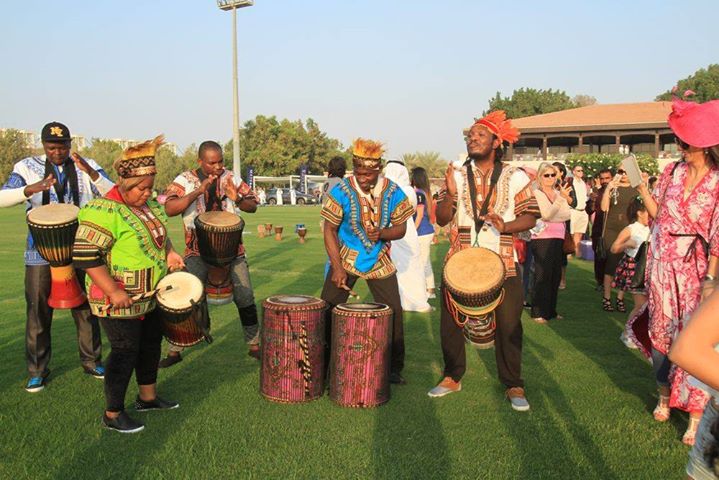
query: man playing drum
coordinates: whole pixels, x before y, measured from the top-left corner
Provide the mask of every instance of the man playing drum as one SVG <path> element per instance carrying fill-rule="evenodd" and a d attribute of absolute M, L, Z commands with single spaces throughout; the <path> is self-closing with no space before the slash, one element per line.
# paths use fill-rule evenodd
<path fill-rule="evenodd" d="M 44 126 L 40 135 L 45 155 L 25 158 L 16 163 L 11 174 L 0 192 L 0 207 L 7 207 L 26 202 L 27 211 L 53 203 L 75 204 L 79 208 L 91 200 L 107 193 L 114 185 L 100 166 L 92 160 L 84 159 L 74 152 L 70 154 L 71 136 L 67 126 L 57 122 L 51 122 Z M 26 362 L 30 378 L 26 386 L 27 392 L 37 392 L 43 389 L 50 371 L 48 367 L 51 356 L 51 329 L 53 310 L 48 304 L 51 281 L 49 264 L 40 255 L 34 244 L 32 236 L 28 235 L 27 246 L 25 252 L 25 295 L 27 308 L 26 331 Z M 101 363 L 101 341 L 98 320 L 91 314 L 88 303 L 71 310 L 76 325 L 80 356 L 84 371 L 97 378 L 104 378 L 104 369 Z M 79 281 L 83 284 L 84 273 L 77 271 Z"/>
<path fill-rule="evenodd" d="M 458 171 L 450 164 L 445 175 L 446 184 L 441 192 L 436 212 L 438 225 L 443 226 L 451 222 L 450 249 L 444 263 L 456 252 L 469 247 L 484 247 L 499 254 L 505 265 L 504 299 L 494 312 L 496 324 L 495 353 L 499 379 L 506 387 L 506 394 L 515 410 L 526 411 L 530 407 L 526 400 L 521 375 L 522 332 L 521 317 L 523 301 L 522 284 L 516 273 L 516 256 L 514 251 L 512 235 L 532 228 L 540 214 L 538 206 L 530 188 L 530 179 L 522 170 L 501 162 L 504 142 L 513 143 L 518 139 L 519 133 L 502 111 L 495 111 L 473 123 L 466 136 L 468 159 Z M 448 308 L 446 288 L 443 284 L 440 333 L 445 366 L 443 380 L 427 394 L 432 397 L 439 397 L 462 390 L 460 381 L 466 370 L 465 341 L 462 329 Z M 483 206 L 487 214 L 481 216 Z M 489 197 L 485 208 L 485 198 Z"/>
<path fill-rule="evenodd" d="M 382 144 L 368 140 L 356 139 L 353 145 L 353 175 L 340 181 L 327 195 L 321 214 L 326 221 L 324 231 L 324 240 L 330 263 L 330 269 L 324 283 L 321 298 L 329 304 L 327 311 L 327 336 L 329 345 L 332 308 L 348 299 L 349 291 L 359 278 L 365 278 L 375 301 L 388 305 L 393 310 L 392 347 L 390 382 L 397 384 L 406 383 L 401 374 L 404 364 L 404 348 L 402 310 L 395 268 L 388 254 L 390 241 L 402 238 L 406 231 L 406 221 L 414 214 L 414 209 L 400 187 L 392 181 L 379 177 L 383 149 Z"/>
<path fill-rule="evenodd" d="M 165 211 L 170 217 L 182 214 L 186 245 L 184 255 L 187 270 L 195 275 L 206 285 L 208 276 L 208 266 L 200 256 L 194 221 L 197 216 L 203 213 L 213 211 L 225 211 L 237 214 L 238 210 L 254 214 L 258 205 L 258 200 L 249 185 L 240 179 L 236 182 L 231 171 L 224 169 L 223 149 L 216 141 L 205 141 L 199 145 L 198 156 L 199 168 L 180 173 L 166 189 Z M 237 258 L 230 264 L 230 276 L 233 286 L 234 303 L 237 307 L 244 332 L 245 340 L 249 347 L 249 355 L 259 359 L 259 338 L 258 315 L 243 245 L 240 244 Z M 171 345 L 167 357 L 160 362 L 160 368 L 169 367 L 181 361 L 182 347 Z"/>

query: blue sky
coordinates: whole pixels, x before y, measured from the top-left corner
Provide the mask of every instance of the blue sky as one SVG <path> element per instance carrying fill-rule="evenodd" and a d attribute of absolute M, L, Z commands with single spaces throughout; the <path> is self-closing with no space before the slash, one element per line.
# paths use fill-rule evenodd
<path fill-rule="evenodd" d="M 390 156 L 420 150 L 434 150 L 453 160 L 463 149 L 461 130 L 486 108 L 488 99 L 499 90 L 504 96 L 521 87 L 564 89 L 569 95 L 590 94 L 603 103 L 649 101 L 680 79 L 719 59 L 713 23 L 719 16 L 719 1 L 537 1 L 491 2 L 482 0 L 404 1 L 256 0 L 255 6 L 238 11 L 241 118 L 245 120 L 259 114 L 295 119 L 313 117 L 324 130 L 347 145 L 357 135 L 386 141 Z M 45 121 L 65 121 L 73 132 L 89 137 L 148 139 L 161 132 L 181 147 L 207 139 L 225 141 L 231 137 L 231 13 L 220 11 L 213 0 L 3 2 L 0 23 L 0 126 L 39 131 Z"/>

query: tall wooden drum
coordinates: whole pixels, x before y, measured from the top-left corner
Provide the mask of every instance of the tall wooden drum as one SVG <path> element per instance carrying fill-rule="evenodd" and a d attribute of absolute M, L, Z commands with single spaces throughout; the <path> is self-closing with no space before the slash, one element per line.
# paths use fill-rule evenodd
<path fill-rule="evenodd" d="M 35 246 L 42 257 L 50 264 L 51 276 L 51 292 L 47 303 L 50 307 L 58 309 L 66 309 L 78 307 L 86 301 L 86 296 L 79 284 L 72 263 L 73 247 L 78 226 L 78 218 L 79 208 L 71 204 L 48 204 L 31 210 L 27 216 L 28 227 Z"/>
<path fill-rule="evenodd" d="M 448 309 L 457 323 L 463 329 L 466 341 L 479 348 L 491 348 L 494 344 L 496 327 L 494 312 L 504 298 L 503 286 L 506 272 L 504 264 L 500 256 L 491 250 L 480 247 L 464 249 L 452 255 L 446 263 L 443 274 L 444 300 Z"/>
<path fill-rule="evenodd" d="M 263 321 L 261 327 L 261 351 L 260 392 L 266 399 L 277 402 L 296 403 L 311 401 L 322 396 L 325 386 L 325 322 L 324 313 L 327 305 L 323 300 L 309 296 L 299 295 L 277 295 L 267 298 L 263 303 Z"/>
<path fill-rule="evenodd" d="M 211 211 L 198 215 L 195 219 L 195 228 L 200 254 L 203 260 L 208 266 L 208 276 L 206 290 L 208 304 L 221 305 L 229 303 L 233 300 L 233 287 L 229 274 L 229 266 L 237 256 L 242 239 L 242 234 L 244 227 L 244 220 L 235 213 L 220 211 Z"/>

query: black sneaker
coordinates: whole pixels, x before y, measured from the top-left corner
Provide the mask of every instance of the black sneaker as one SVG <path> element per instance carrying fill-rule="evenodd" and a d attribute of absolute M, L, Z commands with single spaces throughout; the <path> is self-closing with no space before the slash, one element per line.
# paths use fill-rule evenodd
<path fill-rule="evenodd" d="M 148 402 L 141 400 L 138 395 L 135 402 L 135 410 L 139 412 L 155 410 L 166 410 L 179 408 L 179 402 L 166 401 L 162 399 L 158 396 L 152 401 Z"/>
<path fill-rule="evenodd" d="M 392 372 L 391 374 L 390 372 L 390 382 L 391 384 L 404 385 L 407 383 L 403 376 L 402 375 L 396 372 Z"/>
<path fill-rule="evenodd" d="M 161 360 L 160 361 L 158 365 L 159 368 L 168 368 L 182 361 L 182 357 L 178 352 L 177 355 L 172 355 L 168 354 L 168 356 Z"/>
<path fill-rule="evenodd" d="M 123 433 L 135 433 L 144 429 L 144 424 L 132 418 L 123 410 L 116 418 L 112 419 L 103 414 L 103 424 L 105 428 Z"/>

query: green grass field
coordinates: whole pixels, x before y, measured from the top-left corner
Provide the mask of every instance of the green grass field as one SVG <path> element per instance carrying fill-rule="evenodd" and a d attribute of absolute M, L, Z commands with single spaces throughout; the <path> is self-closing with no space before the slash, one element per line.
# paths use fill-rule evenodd
<path fill-rule="evenodd" d="M 68 311 L 58 311 L 55 316 L 50 384 L 38 394 L 25 393 L 23 266 L 22 257 L 26 228 L 21 207 L 0 211 L 0 279 L 0 478 L 96 478 L 393 478 L 544 478 L 649 479 L 682 478 L 688 450 L 679 442 L 687 418 L 674 412 L 671 422 L 659 425 L 650 415 L 656 400 L 649 364 L 618 341 L 625 316 L 602 312 L 588 262 L 571 261 L 568 273 L 568 289 L 561 292 L 559 309 L 566 319 L 543 326 L 534 324 L 525 314 L 523 372 L 532 409 L 529 413 L 515 413 L 503 398 L 503 388 L 497 380 L 493 350 L 468 350 L 468 368 L 461 393 L 434 400 L 425 395 L 441 376 L 442 358 L 439 343 L 439 313 L 405 315 L 407 386 L 393 388 L 390 403 L 371 410 L 342 409 L 325 397 L 309 404 L 287 405 L 270 403 L 259 396 L 259 364 L 247 355 L 234 305 L 211 308 L 215 342 L 188 349 L 183 362 L 159 373 L 160 394 L 180 402 L 180 410 L 135 414 L 146 423 L 146 429 L 137 435 L 122 435 L 99 427 L 104 403 L 101 382 L 82 373 L 78 358 L 74 325 Z M 318 226 L 318 207 L 269 207 L 247 217 L 245 241 L 258 305 L 268 295 L 297 293 L 320 295 L 325 255 Z M 255 236 L 259 221 L 285 225 L 283 242 Z M 309 231 L 307 244 L 301 246 L 293 232 L 295 223 L 305 223 Z M 441 260 L 447 248 L 447 241 L 434 248 L 435 276 L 439 279 Z M 173 241 L 181 246 L 180 223 L 175 217 L 171 223 Z M 362 281 L 357 291 L 367 299 L 367 288 Z M 130 384 L 128 403 L 134 398 L 137 386 Z"/>

